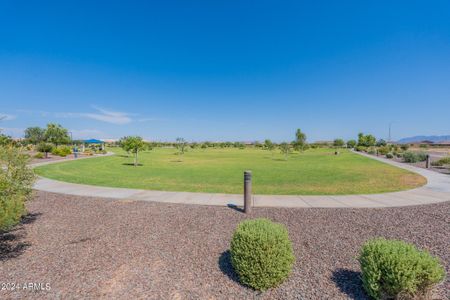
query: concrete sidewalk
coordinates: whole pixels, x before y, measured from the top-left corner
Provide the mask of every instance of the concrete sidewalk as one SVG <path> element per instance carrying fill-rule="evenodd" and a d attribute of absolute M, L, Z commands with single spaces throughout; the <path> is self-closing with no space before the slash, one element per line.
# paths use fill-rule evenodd
<path fill-rule="evenodd" d="M 393 207 L 419 205 L 450 201 L 450 176 L 381 158 L 359 153 L 358 154 L 404 169 L 417 173 L 427 178 L 427 184 L 422 187 L 410 190 L 398 192 L 378 194 L 307 196 L 269 195 L 255 195 L 253 200 L 256 207 L 321 207 L 336 208 Z M 43 178 L 39 178 L 35 184 L 34 189 L 43 191 L 74 195 L 98 197 L 115 199 L 147 201 L 203 205 L 212 205 L 223 206 L 230 205 L 243 206 L 243 195 L 182 192 L 155 191 L 134 189 L 103 187 L 69 183 Z M 46 164 L 68 161 L 69 160 L 46 162 Z"/>

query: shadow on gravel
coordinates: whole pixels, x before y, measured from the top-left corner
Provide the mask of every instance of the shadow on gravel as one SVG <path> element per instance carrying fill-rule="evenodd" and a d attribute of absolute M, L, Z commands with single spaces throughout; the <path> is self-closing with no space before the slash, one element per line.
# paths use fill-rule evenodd
<path fill-rule="evenodd" d="M 228 278 L 240 284 L 238 277 L 233 268 L 231 262 L 231 254 L 229 250 L 223 252 L 219 258 L 218 262 L 220 270 L 226 275 L 228 276 Z"/>
<path fill-rule="evenodd" d="M 20 225 L 30 224 L 34 222 L 42 213 L 29 213 L 22 218 L 21 222 L 12 229 L 8 231 L 4 232 L 0 232 L 0 261 L 4 261 L 10 259 L 15 258 L 21 255 L 31 244 L 27 242 L 23 241 L 26 234 L 25 229 Z"/>
<path fill-rule="evenodd" d="M 368 299 L 364 292 L 361 279 L 360 278 L 361 274 L 362 273 L 347 269 L 338 269 L 333 272 L 331 279 L 340 290 L 340 291 L 344 293 L 351 299 Z"/>
<path fill-rule="evenodd" d="M 235 210 L 239 212 L 244 213 L 244 209 L 237 206 L 238 205 L 232 204 L 227 204 L 227 207 Z"/>

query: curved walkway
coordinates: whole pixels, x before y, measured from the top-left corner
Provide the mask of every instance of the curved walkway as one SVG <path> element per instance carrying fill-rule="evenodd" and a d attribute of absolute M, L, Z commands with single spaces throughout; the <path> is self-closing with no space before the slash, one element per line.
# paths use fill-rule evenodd
<path fill-rule="evenodd" d="M 419 188 L 410 190 L 390 193 L 376 194 L 346 195 L 302 196 L 274 195 L 255 195 L 253 199 L 255 207 L 305 207 L 358 208 L 394 207 L 419 205 L 450 201 L 450 176 L 424 169 L 365 154 L 357 153 L 373 159 L 420 174 L 427 179 L 427 184 Z M 105 187 L 68 183 L 40 177 L 34 185 L 34 189 L 44 191 L 64 194 L 118 199 L 126 201 L 154 201 L 159 202 L 223 206 L 230 205 L 243 206 L 243 195 L 183 192 L 154 191 L 134 189 Z M 32 164 L 32 167 L 53 163 L 65 162 L 70 159 L 57 161 Z"/>

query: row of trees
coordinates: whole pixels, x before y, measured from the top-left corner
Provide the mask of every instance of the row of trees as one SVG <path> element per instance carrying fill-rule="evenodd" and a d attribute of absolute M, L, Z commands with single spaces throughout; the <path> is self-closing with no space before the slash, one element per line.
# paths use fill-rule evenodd
<path fill-rule="evenodd" d="M 25 141 L 30 144 L 37 145 L 40 143 L 45 142 L 54 144 L 55 146 L 67 144 L 71 143 L 71 138 L 69 137 L 68 130 L 59 124 L 49 123 L 46 128 L 36 127 L 30 127 L 25 130 Z"/>

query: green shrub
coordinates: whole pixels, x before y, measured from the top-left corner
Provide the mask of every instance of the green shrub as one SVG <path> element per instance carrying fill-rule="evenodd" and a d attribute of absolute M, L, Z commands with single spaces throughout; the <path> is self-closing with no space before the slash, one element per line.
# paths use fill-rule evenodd
<path fill-rule="evenodd" d="M 70 154 L 72 153 L 71 148 L 68 146 L 61 145 L 61 146 L 56 147 L 52 149 L 51 153 L 58 156 L 65 157 Z"/>
<path fill-rule="evenodd" d="M 255 219 L 241 222 L 238 226 L 233 235 L 231 243 L 231 262 L 242 284 L 249 286 L 257 290 L 266 290 L 279 284 L 285 280 L 291 272 L 295 259 L 291 242 L 289 239 L 287 230 L 284 225 L 272 222 L 266 219 Z"/>
<path fill-rule="evenodd" d="M 25 212 L 25 207 L 24 202 L 28 199 L 31 194 L 31 190 L 34 180 L 34 173 L 27 165 L 28 158 L 22 154 L 20 150 L 12 146 L 7 146 L 3 147 L 0 147 L 0 167 L 0 181 L 0 230 L 6 230 L 18 223 Z"/>
<path fill-rule="evenodd" d="M 444 269 L 437 258 L 431 256 L 428 252 L 418 250 L 414 245 L 395 240 L 387 240 L 383 238 L 377 238 L 366 242 L 362 247 L 359 258 L 362 274 L 363 287 L 369 296 L 375 299 L 397 299 L 401 297 L 403 299 L 413 298 L 417 296 L 425 296 L 429 293 L 433 286 L 443 280 L 445 275 Z"/>
<path fill-rule="evenodd" d="M 390 148 L 387 146 L 382 146 L 384 147 L 379 147 L 378 151 L 380 155 L 386 155 L 390 152 Z"/>
<path fill-rule="evenodd" d="M 450 157 L 446 157 L 442 158 L 438 160 L 431 163 L 434 166 L 439 166 L 450 165 Z"/>
<path fill-rule="evenodd" d="M 387 153 L 386 156 L 386 158 L 391 159 L 395 156 L 391 153 Z"/>
<path fill-rule="evenodd" d="M 407 151 L 409 149 L 409 145 L 407 144 L 403 144 L 400 146 L 403 151 Z"/>
<path fill-rule="evenodd" d="M 35 158 L 39 159 L 43 159 L 45 157 L 43 153 L 39 152 L 35 154 L 34 157 Z"/>
<path fill-rule="evenodd" d="M 367 151 L 367 147 L 363 146 L 356 146 L 355 150 L 359 152 L 365 152 Z"/>
<path fill-rule="evenodd" d="M 404 162 L 410 163 L 414 163 L 427 160 L 426 159 L 426 153 L 422 152 L 414 152 L 408 151 L 403 154 L 403 158 Z"/>

